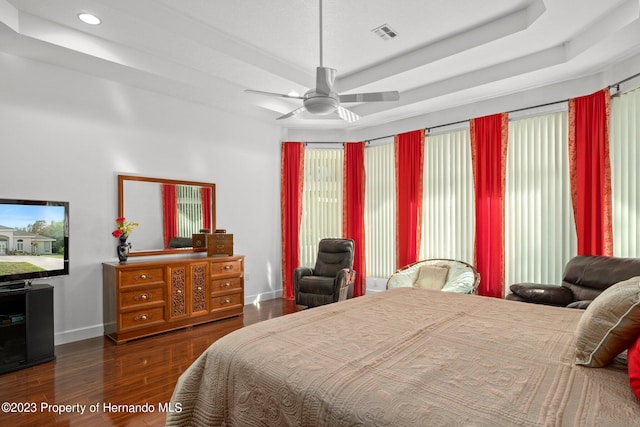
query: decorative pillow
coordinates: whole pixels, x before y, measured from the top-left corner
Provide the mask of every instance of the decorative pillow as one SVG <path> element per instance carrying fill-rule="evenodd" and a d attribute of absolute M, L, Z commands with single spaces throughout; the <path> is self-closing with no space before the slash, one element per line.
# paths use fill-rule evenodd
<path fill-rule="evenodd" d="M 437 290 L 441 290 L 446 281 L 447 275 L 449 270 L 447 266 L 441 265 L 424 265 L 420 267 L 418 277 L 414 285 L 415 287 L 431 289 Z"/>
<path fill-rule="evenodd" d="M 387 284 L 387 288 L 390 289 L 402 287 L 413 287 L 416 280 L 418 276 L 418 268 L 412 268 L 396 272 L 389 278 Z"/>
<path fill-rule="evenodd" d="M 640 337 L 629 347 L 627 354 L 627 363 L 629 382 L 632 389 L 636 395 L 640 400 Z"/>
<path fill-rule="evenodd" d="M 640 275 L 613 285 L 605 290 L 591 302 L 579 322 L 576 331 L 576 364 L 592 367 L 602 367 L 607 365 L 619 354 L 630 346 L 640 334 Z"/>

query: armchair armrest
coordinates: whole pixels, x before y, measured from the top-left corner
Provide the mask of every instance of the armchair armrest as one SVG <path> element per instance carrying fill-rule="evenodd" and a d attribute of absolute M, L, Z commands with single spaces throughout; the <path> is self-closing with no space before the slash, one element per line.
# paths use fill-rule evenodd
<path fill-rule="evenodd" d="M 301 278 L 306 276 L 310 276 L 314 275 L 314 270 L 313 268 L 305 267 L 297 267 L 294 271 L 294 288 L 296 295 L 298 292 L 298 285 Z"/>
<path fill-rule="evenodd" d="M 338 301 L 342 301 L 348 299 L 349 290 L 350 286 L 352 288 L 355 278 L 356 272 L 348 268 L 344 268 L 339 271 L 336 277 L 335 286 L 336 284 L 336 290 L 339 295 Z"/>
<path fill-rule="evenodd" d="M 512 292 L 523 300 L 527 302 L 550 305 L 562 306 L 566 306 L 574 301 L 574 297 L 571 290 L 563 286 L 526 283 L 522 283 L 518 284 L 513 284 L 509 287 Z"/>

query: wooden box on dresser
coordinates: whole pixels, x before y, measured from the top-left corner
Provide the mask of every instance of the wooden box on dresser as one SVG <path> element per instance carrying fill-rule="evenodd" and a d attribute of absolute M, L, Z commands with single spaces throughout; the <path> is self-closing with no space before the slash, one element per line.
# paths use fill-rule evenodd
<path fill-rule="evenodd" d="M 171 260 L 151 261 L 130 261 L 126 264 L 110 263 L 103 263 L 103 315 L 105 335 L 118 343 L 172 330 L 243 314 L 244 296 L 244 256 L 215 256 L 211 257 L 180 258 Z"/>

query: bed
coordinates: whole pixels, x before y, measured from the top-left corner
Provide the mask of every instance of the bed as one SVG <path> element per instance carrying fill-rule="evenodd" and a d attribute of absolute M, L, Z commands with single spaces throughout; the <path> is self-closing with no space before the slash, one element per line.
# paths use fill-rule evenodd
<path fill-rule="evenodd" d="M 183 410 L 169 414 L 166 421 L 168 426 L 440 426 L 627 426 L 640 422 L 640 403 L 630 387 L 625 365 L 617 362 L 599 369 L 575 365 L 575 329 L 585 311 L 414 288 L 400 288 L 303 311 L 249 326 L 228 335 L 214 343 L 180 377 L 171 401 Z"/>

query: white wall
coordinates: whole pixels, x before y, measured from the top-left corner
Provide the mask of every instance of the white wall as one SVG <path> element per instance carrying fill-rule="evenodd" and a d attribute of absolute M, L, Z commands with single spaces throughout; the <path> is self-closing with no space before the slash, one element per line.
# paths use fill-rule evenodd
<path fill-rule="evenodd" d="M 56 344 L 102 335 L 102 262 L 116 260 L 116 240 L 111 235 L 117 213 L 117 173 L 217 183 L 217 226 L 233 233 L 236 253 L 245 255 L 246 281 L 245 302 L 281 296 L 279 194 L 280 140 L 281 132 L 278 127 L 251 121 L 230 114 L 23 58 L 0 53 L 0 198 L 46 199 L 70 201 L 70 275 L 47 280 L 55 286 L 54 299 Z"/>

